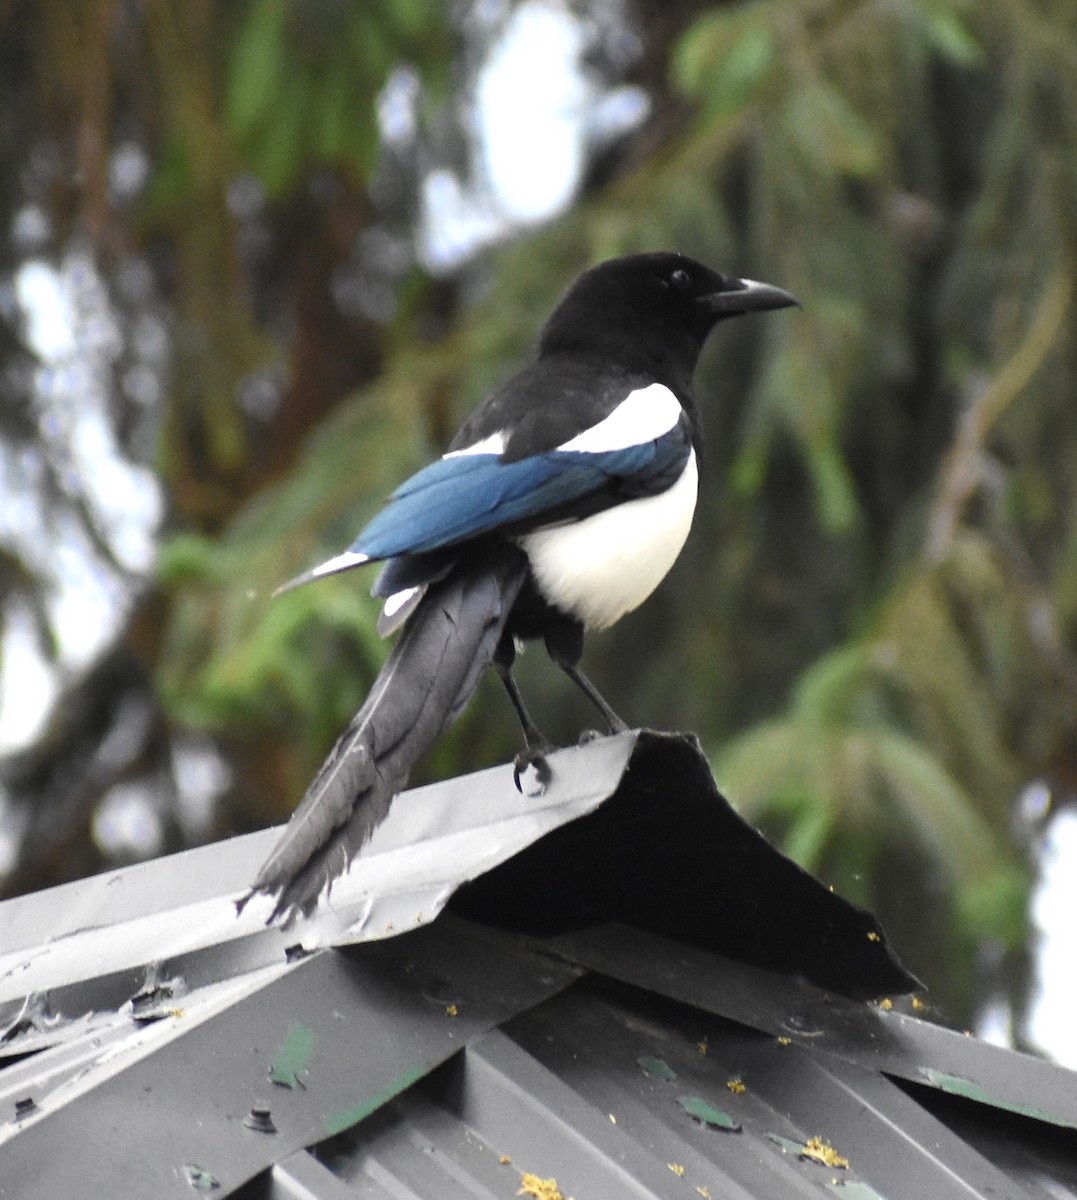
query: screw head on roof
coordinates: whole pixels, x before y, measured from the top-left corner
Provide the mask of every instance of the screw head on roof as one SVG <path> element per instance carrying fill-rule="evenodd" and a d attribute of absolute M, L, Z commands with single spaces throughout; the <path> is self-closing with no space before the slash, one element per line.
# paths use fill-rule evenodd
<path fill-rule="evenodd" d="M 459 1004 L 460 1000 L 459 989 L 451 980 L 443 976 L 434 976 L 426 981 L 421 990 L 423 998 L 440 1006 Z"/>
<path fill-rule="evenodd" d="M 243 1124 L 248 1128 L 255 1131 L 268 1134 L 274 1134 L 278 1131 L 271 1117 L 270 1107 L 259 1104 L 252 1107 Z"/>

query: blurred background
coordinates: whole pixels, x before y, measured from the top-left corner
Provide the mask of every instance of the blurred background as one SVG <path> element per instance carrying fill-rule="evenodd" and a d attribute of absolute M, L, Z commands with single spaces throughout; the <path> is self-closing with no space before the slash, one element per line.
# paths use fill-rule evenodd
<path fill-rule="evenodd" d="M 0 884 L 11 895 L 285 819 L 386 655 L 362 574 L 333 578 L 270 602 L 272 587 L 346 545 L 395 482 L 438 452 L 485 390 L 522 364 L 541 321 L 577 272 L 605 256 L 663 247 L 793 290 L 804 309 L 719 330 L 696 377 L 708 438 L 699 516 L 681 562 L 650 604 L 589 644 L 584 665 L 630 722 L 698 732 L 729 798 L 788 852 L 850 899 L 874 908 L 938 1014 L 995 1040 L 1042 1049 L 1077 1065 L 1077 811 L 1077 339 L 1073 295 L 1077 233 L 1077 0 L 982 4 L 971 0 L 352 0 L 0 0 Z M 417 782 L 503 761 L 519 747 L 512 714 L 493 680 L 415 774 Z M 543 728 L 569 742 L 592 717 L 540 652 L 525 660 L 521 680 Z"/>

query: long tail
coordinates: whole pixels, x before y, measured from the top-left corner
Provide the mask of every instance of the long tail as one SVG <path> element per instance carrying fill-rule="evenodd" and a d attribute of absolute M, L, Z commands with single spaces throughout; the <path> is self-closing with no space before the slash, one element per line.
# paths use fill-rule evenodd
<path fill-rule="evenodd" d="M 526 577 L 526 560 L 514 546 L 497 546 L 478 560 L 463 561 L 447 578 L 431 586 L 404 629 L 360 710 L 342 733 L 293 816 L 278 845 L 262 867 L 249 892 L 237 905 L 240 910 L 256 892 L 277 896 L 270 920 L 313 912 L 321 892 L 341 874 L 387 814 L 394 795 L 405 786 L 411 766 L 466 705 L 495 652 L 515 600 Z"/>

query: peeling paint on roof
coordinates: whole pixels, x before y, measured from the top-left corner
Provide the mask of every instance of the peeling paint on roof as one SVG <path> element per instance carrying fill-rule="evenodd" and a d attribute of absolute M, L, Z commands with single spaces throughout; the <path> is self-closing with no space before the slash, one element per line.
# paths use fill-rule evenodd
<path fill-rule="evenodd" d="M 365 1118 L 383 1106 L 391 1099 L 405 1090 L 428 1073 L 426 1067 L 418 1066 L 405 1070 L 387 1084 L 383 1089 L 355 1104 L 326 1115 L 323 1121 L 325 1135 L 331 1136 L 360 1123 Z"/>
<path fill-rule="evenodd" d="M 653 1078 L 665 1081 L 676 1081 L 678 1074 L 663 1060 L 652 1056 L 641 1055 L 636 1060 L 639 1067 L 645 1074 Z"/>
<path fill-rule="evenodd" d="M 1037 1106 L 1018 1103 L 990 1093 L 977 1082 L 927 1067 L 921 1067 L 918 1072 L 928 1084 L 950 1094 L 960 1096 L 1000 1108 L 1010 1112 L 1070 1129 L 1077 1129 L 1073 1120 L 1063 1118 Z"/>
<path fill-rule="evenodd" d="M 707 1127 L 726 1130 L 733 1132 L 741 1130 L 741 1126 L 737 1123 L 726 1113 L 699 1097 L 686 1095 L 677 1098 L 677 1102 L 688 1115 Z"/>
<path fill-rule="evenodd" d="M 271 1082 L 291 1089 L 297 1086 L 304 1086 L 302 1076 L 306 1073 L 317 1042 L 316 1035 L 310 1027 L 300 1022 L 293 1022 L 289 1028 L 286 1036 L 270 1065 L 269 1078 Z"/>

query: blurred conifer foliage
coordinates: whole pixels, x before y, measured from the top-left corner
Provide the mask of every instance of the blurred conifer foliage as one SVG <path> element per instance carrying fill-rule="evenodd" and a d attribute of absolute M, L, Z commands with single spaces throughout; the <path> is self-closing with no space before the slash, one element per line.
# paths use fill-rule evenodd
<path fill-rule="evenodd" d="M 719 331 L 696 377 L 708 438 L 700 512 L 684 558 L 651 604 L 588 646 L 590 669 L 631 721 L 700 731 L 728 796 L 814 872 L 878 911 L 903 954 L 956 1016 L 972 1012 L 983 948 L 1019 956 L 1026 939 L 1029 840 L 1015 831 L 1016 798 L 1037 778 L 1065 801 L 1077 782 L 1077 331 L 1073 303 L 1077 217 L 1077 2 L 976 4 L 971 0 L 768 0 L 567 4 L 580 21 L 580 69 L 596 87 L 645 87 L 649 114 L 626 134 L 592 145 L 576 202 L 539 228 L 512 229 L 450 271 L 430 272 L 416 248 L 431 173 L 477 174 L 473 83 L 509 5 L 413 0 L 143 0 L 18 0 L 0 7 L 6 94 L 27 120 L 0 128 L 4 159 L 24 173 L 44 144 L 64 163 L 37 192 L 54 226 L 54 251 L 78 238 L 109 283 L 132 258 L 147 263 L 169 317 L 170 356 L 154 458 L 170 507 L 157 567 L 116 650 L 153 690 L 164 735 L 210 734 L 234 768 L 216 833 L 284 818 L 384 656 L 364 578 L 349 574 L 269 601 L 275 585 L 348 541 L 402 475 L 435 454 L 484 390 L 521 364 L 541 320 L 574 274 L 605 256 L 665 247 L 790 288 L 804 307 L 787 318 Z M 500 697 L 490 689 L 421 768 L 430 778 L 512 754 L 516 738 Z M 549 671 L 524 669 L 550 733 L 571 740 L 586 719 Z M 137 200 L 119 204 L 108 171 L 125 140 L 143 146 L 151 166 Z M 16 800 L 56 771 L 32 752 L 7 784 Z M 33 585 L 19 559 L 0 543 L 0 599 Z M 20 886 L 59 877 L 63 865 L 37 869 L 29 836 Z M 6 171 L 0 191 L 7 221 L 26 200 Z M 70 765 L 78 721 L 52 722 Z M 4 416 L 0 438 L 32 435 Z M 71 820 L 90 821 L 92 795 Z"/>

